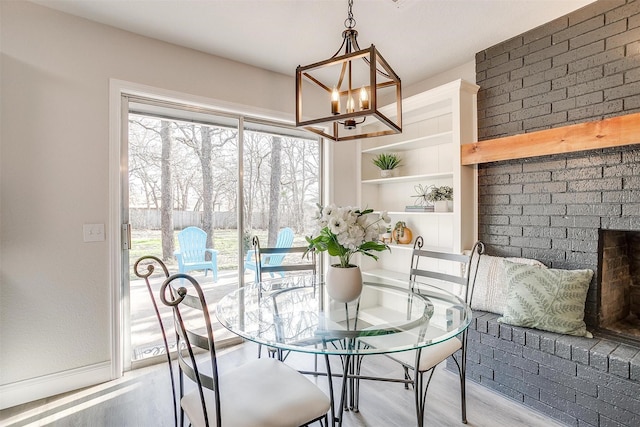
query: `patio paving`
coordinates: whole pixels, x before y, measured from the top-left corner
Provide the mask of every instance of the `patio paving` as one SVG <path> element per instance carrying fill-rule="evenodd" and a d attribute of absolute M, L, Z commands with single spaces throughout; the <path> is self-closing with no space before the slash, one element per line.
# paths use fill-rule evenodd
<path fill-rule="evenodd" d="M 137 361 L 164 354 L 164 347 L 161 333 L 145 283 L 143 279 L 135 280 L 131 279 L 130 284 L 130 313 L 132 360 Z M 203 272 L 189 272 L 202 287 L 205 293 L 209 307 L 213 307 L 218 300 L 228 293 L 237 288 L 238 284 L 237 270 L 220 270 L 218 274 L 218 281 L 214 283 L 211 272 L 206 277 Z M 158 300 L 159 307 L 165 328 L 168 332 L 168 337 L 172 338 L 173 330 L 171 309 L 165 306 Z M 214 326 L 214 333 L 217 343 L 230 338 L 237 337 L 216 322 Z M 163 279 L 159 276 L 152 281 L 153 291 L 158 292 Z M 245 281 L 248 283 L 253 281 L 253 271 L 245 274 Z M 176 273 L 170 269 L 170 273 Z"/>

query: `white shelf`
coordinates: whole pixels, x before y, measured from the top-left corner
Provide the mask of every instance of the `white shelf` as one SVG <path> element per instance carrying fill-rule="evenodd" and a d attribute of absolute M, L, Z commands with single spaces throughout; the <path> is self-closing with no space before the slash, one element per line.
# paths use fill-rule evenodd
<path fill-rule="evenodd" d="M 381 178 L 361 180 L 362 184 L 389 184 L 406 182 L 431 179 L 452 178 L 453 176 L 453 172 L 447 172 L 445 173 L 436 173 L 415 175 L 401 176 L 397 177 Z"/>
<path fill-rule="evenodd" d="M 468 167 L 459 165 L 460 144 L 472 142 L 476 139 L 477 97 L 478 86 L 459 80 L 449 83 L 403 100 L 403 132 L 399 134 L 368 139 L 360 142 L 358 168 L 360 205 L 372 207 L 378 211 L 386 211 L 393 219 L 391 226 L 398 220 L 406 222 L 414 237 L 423 236 L 425 243 L 424 250 L 458 253 L 471 247 L 476 239 L 477 230 L 475 224 L 477 205 L 475 193 L 475 172 Z M 367 279 L 373 281 L 383 278 L 403 287 L 407 286 L 413 244 L 402 245 L 392 244 L 390 252 L 381 253 L 376 263 L 368 262 L 362 272 Z M 453 190 L 453 212 L 436 212 L 404 211 L 404 207 L 415 202 L 419 189 L 418 185 L 451 186 Z M 381 178 L 372 160 L 378 153 L 400 153 L 402 163 L 399 171 L 402 176 Z"/>
<path fill-rule="evenodd" d="M 362 153 L 368 153 L 373 154 L 385 152 L 394 152 L 407 151 L 425 147 L 431 145 L 439 145 L 449 143 L 452 141 L 452 130 L 440 133 L 418 137 L 399 142 L 362 150 Z"/>
<path fill-rule="evenodd" d="M 387 214 L 392 215 L 406 215 L 411 216 L 415 215 L 420 216 L 424 215 L 433 216 L 451 216 L 455 213 L 453 212 L 421 212 L 409 211 L 411 212 L 403 211 L 388 211 Z"/>
<path fill-rule="evenodd" d="M 391 243 L 387 245 L 390 247 L 391 251 L 398 250 L 405 250 L 409 251 L 413 250 L 413 243 L 409 244 L 399 244 Z"/>
<path fill-rule="evenodd" d="M 409 273 L 402 273 L 395 271 L 380 269 L 373 269 L 371 270 L 362 271 L 362 274 L 366 276 L 370 276 L 374 278 L 389 279 L 398 282 L 399 285 L 406 287 L 409 280 Z"/>
<path fill-rule="evenodd" d="M 451 252 L 451 248 L 432 246 L 428 246 L 424 245 L 421 249 L 426 251 L 443 252 Z M 389 244 L 392 250 L 397 249 L 405 250 L 409 250 L 409 251 L 413 250 L 413 243 L 404 245 L 396 244 Z"/>

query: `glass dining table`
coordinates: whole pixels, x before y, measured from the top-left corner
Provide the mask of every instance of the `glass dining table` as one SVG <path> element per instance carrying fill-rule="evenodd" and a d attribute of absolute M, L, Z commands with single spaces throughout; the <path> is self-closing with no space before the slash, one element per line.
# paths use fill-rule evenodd
<path fill-rule="evenodd" d="M 249 285 L 229 293 L 220 300 L 215 309 L 217 318 L 225 328 L 243 338 L 276 350 L 279 358 L 291 351 L 325 356 L 326 372 L 308 371 L 303 373 L 328 376 L 333 422 L 342 425 L 343 409 L 358 410 L 357 389 L 360 379 L 408 382 L 408 380 L 397 380 L 360 375 L 358 360 L 366 355 L 385 354 L 414 350 L 447 340 L 463 332 L 471 321 L 471 309 L 462 299 L 452 293 L 431 285 L 419 284 L 413 293 L 409 282 L 377 278 L 365 280 L 362 293 L 356 301 L 349 303 L 340 303 L 331 299 L 326 292 L 322 275 L 296 275 Z M 332 373 L 328 356 L 340 356 L 342 360 L 342 373 Z M 335 404 L 332 376 L 342 377 L 339 405 Z M 351 398 L 347 403 L 347 389 Z"/>

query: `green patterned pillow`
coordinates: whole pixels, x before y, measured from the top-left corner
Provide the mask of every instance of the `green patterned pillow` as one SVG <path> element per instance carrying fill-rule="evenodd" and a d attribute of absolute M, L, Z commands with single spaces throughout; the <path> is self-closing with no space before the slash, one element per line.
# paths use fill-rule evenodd
<path fill-rule="evenodd" d="M 593 337 L 586 329 L 584 321 L 584 309 L 587 292 L 593 275 L 593 270 L 572 270 L 550 269 L 510 262 L 505 260 L 504 264 L 507 283 L 507 301 L 503 316 L 499 318 L 497 322 L 571 335 Z"/>

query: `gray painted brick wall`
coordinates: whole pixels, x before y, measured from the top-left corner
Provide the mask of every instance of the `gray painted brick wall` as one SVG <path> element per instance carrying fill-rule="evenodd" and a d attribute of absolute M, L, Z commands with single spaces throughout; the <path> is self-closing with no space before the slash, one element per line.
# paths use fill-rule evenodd
<path fill-rule="evenodd" d="M 600 0 L 588 6 L 505 42 L 476 53 L 476 81 L 480 88 L 478 96 L 479 140 L 484 140 L 601 119 L 640 111 L 640 0 Z M 553 268 L 590 268 L 597 272 L 598 229 L 640 229 L 640 146 L 626 147 L 479 165 L 479 238 L 487 244 L 488 252 L 497 255 L 536 258 Z M 597 296 L 593 284 L 587 301 L 586 320 L 589 326 L 597 326 Z"/>
<path fill-rule="evenodd" d="M 640 112 L 640 0 L 600 0 L 579 10 L 476 54 L 476 82 L 480 87 L 478 95 L 478 135 L 480 141 Z M 595 289 L 597 274 L 599 229 L 640 230 L 640 144 L 631 146 L 484 164 L 478 166 L 479 238 L 486 243 L 488 254 L 535 258 L 554 268 L 592 268 L 596 273 L 587 298 L 585 319 L 589 327 L 597 326 L 597 297 Z M 578 338 L 497 324 L 497 315 L 480 313 L 469 331 L 468 378 L 572 426 L 640 426 L 640 354 L 638 348 L 607 340 Z"/>
<path fill-rule="evenodd" d="M 582 9 L 476 54 L 476 81 L 481 87 L 478 96 L 479 139 L 483 140 L 600 119 L 640 111 L 640 3 L 633 0 L 601 0 Z"/>
<path fill-rule="evenodd" d="M 640 146 L 628 146 L 560 156 L 550 156 L 482 165 L 478 171 L 479 213 L 479 237 L 487 246 L 489 253 L 502 256 L 518 256 L 537 259 L 553 268 L 589 268 L 597 272 L 599 229 L 640 230 L 640 164 L 636 161 L 640 155 Z M 597 297 L 595 289 L 596 273 L 588 295 L 585 320 L 589 326 L 597 326 Z"/>
<path fill-rule="evenodd" d="M 474 310 L 474 316 L 468 332 L 467 363 L 467 378 L 509 397 L 514 400 L 546 414 L 569 426 L 640 426 L 640 383 L 637 378 L 640 371 L 640 349 L 607 339 L 575 337 L 497 323 L 499 315 Z M 447 369 L 455 372 L 457 368 L 451 358 L 447 363 Z"/>

